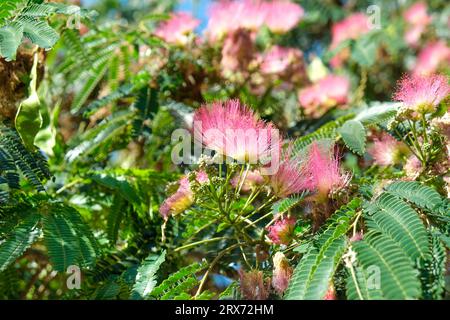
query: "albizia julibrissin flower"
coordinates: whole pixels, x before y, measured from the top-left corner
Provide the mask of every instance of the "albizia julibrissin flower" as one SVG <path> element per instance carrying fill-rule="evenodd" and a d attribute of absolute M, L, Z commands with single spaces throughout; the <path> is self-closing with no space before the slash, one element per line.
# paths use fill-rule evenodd
<path fill-rule="evenodd" d="M 332 27 L 331 31 L 332 35 L 332 39 L 330 47 L 330 51 L 334 49 L 345 40 L 356 39 L 370 31 L 369 22 L 368 18 L 365 14 L 361 13 L 355 13 L 336 23 Z M 337 67 L 341 66 L 346 59 L 349 54 L 348 48 L 340 51 L 337 55 L 333 57 L 330 63 L 333 67 Z"/>
<path fill-rule="evenodd" d="M 419 75 L 411 76 L 405 75 L 398 83 L 396 91 L 394 95 L 394 99 L 403 103 L 403 107 L 406 109 L 415 111 L 421 113 L 434 111 L 437 105 L 450 94 L 450 87 L 446 76 L 442 75 L 418 76 Z"/>
<path fill-rule="evenodd" d="M 237 187 L 241 184 L 242 184 L 241 191 L 243 192 L 247 192 L 264 183 L 264 178 L 258 170 L 252 170 L 254 171 L 249 171 L 245 177 L 244 181 L 241 181 L 242 178 L 238 174 L 233 177 L 230 181 L 231 185 L 236 188 Z"/>
<path fill-rule="evenodd" d="M 302 51 L 296 48 L 283 47 L 275 45 L 260 57 L 261 62 L 260 67 L 261 72 L 263 75 L 276 76 L 283 80 L 293 83 L 299 83 L 305 76 L 305 69 Z"/>
<path fill-rule="evenodd" d="M 205 105 L 195 111 L 194 118 L 194 138 L 197 143 L 201 143 L 207 148 L 215 151 L 219 154 L 225 156 L 230 157 L 241 162 L 248 162 L 253 164 L 262 163 L 271 157 L 272 151 L 278 151 L 279 145 L 278 132 L 271 123 L 267 123 L 257 117 L 255 113 L 236 99 L 223 102 L 215 102 L 209 105 Z"/>
<path fill-rule="evenodd" d="M 279 219 L 271 226 L 267 228 L 269 239 L 275 244 L 279 244 L 288 245 L 292 240 L 296 223 L 296 219 L 293 217 L 285 217 Z"/>
<path fill-rule="evenodd" d="M 222 0 L 214 3 L 210 8 L 209 16 L 210 16 L 206 32 L 209 40 L 214 41 L 219 40 L 229 33 L 241 28 L 254 32 L 258 31 L 265 24 L 272 32 L 279 33 L 284 33 L 296 26 L 303 16 L 304 12 L 301 6 L 286 0 L 271 1 L 259 0 Z"/>
<path fill-rule="evenodd" d="M 250 63 L 254 57 L 254 53 L 256 50 L 254 44 L 248 31 L 244 29 L 240 29 L 228 34 L 224 42 L 222 49 L 222 56 L 220 64 L 221 65 L 222 73 L 226 78 L 233 74 L 237 72 L 241 72 L 245 73 L 248 69 Z"/>
<path fill-rule="evenodd" d="M 274 271 L 273 269 L 272 285 L 276 292 L 281 296 L 287 288 L 293 273 L 293 268 L 289 264 L 288 260 L 282 252 L 278 252 L 274 255 L 273 259 Z"/>
<path fill-rule="evenodd" d="M 429 43 L 419 52 L 414 68 L 413 66 L 412 74 L 416 75 L 427 75 L 431 74 L 436 73 L 441 65 L 443 66 L 450 63 L 450 49 L 443 40 Z"/>
<path fill-rule="evenodd" d="M 338 155 L 334 150 L 334 145 L 328 146 L 324 144 L 320 144 L 317 142 L 313 142 L 310 146 L 308 152 L 308 161 L 306 165 L 306 169 L 310 176 L 312 184 L 314 185 L 317 192 L 318 200 L 324 199 L 328 196 L 330 192 L 333 192 L 346 186 L 350 179 L 349 174 L 345 173 L 341 170 Z"/>
<path fill-rule="evenodd" d="M 298 98 L 302 107 L 303 107 L 306 115 L 317 118 L 321 116 L 332 107 L 339 105 L 343 105 L 347 102 L 350 88 L 350 82 L 346 77 L 334 75 L 328 75 L 312 85 L 301 89 L 298 94 Z"/>
<path fill-rule="evenodd" d="M 313 188 L 310 177 L 306 171 L 304 161 L 298 156 L 291 156 L 291 146 L 285 151 L 284 151 L 277 171 L 269 177 L 269 183 L 275 195 L 280 198 L 284 198 L 297 193 L 307 190 L 312 190 Z"/>
<path fill-rule="evenodd" d="M 399 162 L 403 156 L 407 154 L 407 149 L 406 145 L 402 142 L 398 141 L 394 138 L 388 134 L 383 132 L 380 137 L 375 137 L 373 140 L 373 144 L 369 147 L 367 151 L 370 156 L 374 159 L 374 163 L 381 166 L 386 166 L 393 165 Z"/>
<path fill-rule="evenodd" d="M 299 5 L 286 0 L 279 0 L 275 1 L 263 2 L 263 8 L 265 15 L 264 21 L 266 25 L 272 32 L 277 33 L 285 33 L 289 31 L 295 27 L 299 23 L 302 18 L 304 14 L 303 8 Z"/>
<path fill-rule="evenodd" d="M 193 31 L 199 24 L 201 22 L 188 13 L 182 12 L 178 12 L 176 13 L 171 13 L 169 20 L 162 22 L 155 31 L 155 35 L 161 38 L 167 42 L 173 44 L 183 45 L 187 43 L 188 39 L 187 35 Z"/>
<path fill-rule="evenodd" d="M 176 192 L 166 199 L 160 207 L 159 212 L 166 221 L 171 215 L 176 215 L 186 210 L 193 204 L 194 200 L 194 195 L 190 187 L 189 177 L 183 176 L 179 182 L 179 186 Z M 196 181 L 201 184 L 208 182 L 208 175 L 203 171 L 195 172 L 196 176 Z"/>
<path fill-rule="evenodd" d="M 412 45 L 416 45 L 425 29 L 427 25 L 431 22 L 431 18 L 427 12 L 427 4 L 424 2 L 417 2 L 410 7 L 404 12 L 403 16 L 407 24 L 407 29 L 405 35 L 405 40 L 407 44 Z"/>

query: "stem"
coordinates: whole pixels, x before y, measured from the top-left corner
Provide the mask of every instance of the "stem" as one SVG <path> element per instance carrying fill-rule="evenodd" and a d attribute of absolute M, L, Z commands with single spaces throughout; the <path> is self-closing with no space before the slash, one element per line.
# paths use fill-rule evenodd
<path fill-rule="evenodd" d="M 199 285 L 199 287 L 194 297 L 195 300 L 200 294 L 206 281 L 206 280 L 213 268 L 217 263 L 225 254 L 234 249 L 242 245 L 244 243 L 237 243 L 221 251 L 217 256 L 211 263 L 204 275 Z"/>
<path fill-rule="evenodd" d="M 230 238 L 227 237 L 217 237 L 215 238 L 205 239 L 182 246 L 175 249 L 174 248 L 174 252 L 176 252 L 193 247 L 200 244 L 208 243 L 222 240 L 226 240 Z"/>

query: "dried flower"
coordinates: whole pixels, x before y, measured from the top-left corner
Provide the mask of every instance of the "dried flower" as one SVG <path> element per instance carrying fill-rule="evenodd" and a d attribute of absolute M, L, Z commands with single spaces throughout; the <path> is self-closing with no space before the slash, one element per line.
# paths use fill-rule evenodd
<path fill-rule="evenodd" d="M 240 72 L 244 72 L 248 71 L 249 65 L 253 58 L 255 50 L 254 45 L 249 32 L 243 29 L 239 29 L 227 35 L 222 48 L 221 70 L 224 76 L 228 77 L 238 71 Z"/>
<path fill-rule="evenodd" d="M 193 204 L 194 200 L 194 194 L 192 190 L 191 190 L 189 178 L 188 176 L 183 176 L 179 181 L 179 186 L 175 193 L 173 194 L 164 201 L 159 210 L 164 219 L 166 220 L 172 215 L 176 215 L 186 210 Z M 196 182 L 203 184 L 209 182 L 208 175 L 203 171 L 193 172 Z"/>
<path fill-rule="evenodd" d="M 280 245 L 280 244 L 287 245 L 290 243 L 294 235 L 294 231 L 296 223 L 296 219 L 293 217 L 284 217 L 286 218 L 281 218 L 276 221 L 273 225 L 267 228 L 268 236 L 273 243 Z"/>
<path fill-rule="evenodd" d="M 274 271 L 273 269 L 272 285 L 276 292 L 280 295 L 282 295 L 288 286 L 293 273 L 293 268 L 290 266 L 288 261 L 285 256 L 282 252 L 278 252 L 274 255 L 273 259 Z"/>
<path fill-rule="evenodd" d="M 264 300 L 268 299 L 270 291 L 270 281 L 264 280 L 264 276 L 262 271 L 254 270 L 248 272 L 242 271 L 244 270 L 239 270 L 240 280 L 240 286 L 242 295 L 245 299 L 252 300 Z"/>
<path fill-rule="evenodd" d="M 407 177 L 413 180 L 417 178 L 419 176 L 423 169 L 421 161 L 415 156 L 413 155 L 408 158 L 408 159 L 406 163 L 403 168 L 405 172 Z"/>
<path fill-rule="evenodd" d="M 173 44 L 183 45 L 187 43 L 188 39 L 187 35 L 193 31 L 199 25 L 200 21 L 192 17 L 189 13 L 181 12 L 171 13 L 169 20 L 164 22 L 159 25 L 155 32 L 157 36 L 163 39 L 167 42 Z"/>

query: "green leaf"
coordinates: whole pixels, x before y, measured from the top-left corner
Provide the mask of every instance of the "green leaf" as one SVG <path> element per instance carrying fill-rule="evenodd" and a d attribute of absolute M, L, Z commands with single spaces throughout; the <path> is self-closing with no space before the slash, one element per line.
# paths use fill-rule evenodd
<path fill-rule="evenodd" d="M 428 186 L 426 186 L 416 181 L 399 181 L 392 183 L 385 188 L 387 191 L 415 204 L 418 207 L 432 211 L 440 206 L 443 202 L 443 200 L 439 193 L 434 189 Z"/>
<path fill-rule="evenodd" d="M 12 23 L 6 26 L 5 26 L 0 29 L 0 56 L 5 58 L 6 61 L 11 61 L 16 59 L 16 53 L 18 48 L 21 43 L 23 36 L 23 26 L 17 23 Z"/>
<path fill-rule="evenodd" d="M 341 135 L 343 140 L 349 149 L 358 154 L 363 155 L 365 151 L 366 138 L 366 134 L 365 129 L 361 122 L 356 120 L 350 120 L 345 122 L 343 126 L 338 130 L 339 134 Z"/>
<path fill-rule="evenodd" d="M 94 265 L 97 253 L 97 246 L 96 241 L 89 228 L 82 220 L 78 212 L 73 208 L 60 204 L 53 204 L 44 215 L 43 221 L 44 229 L 44 241 L 46 244 L 53 267 L 56 271 L 66 271 L 67 267 L 71 265 L 77 265 L 83 267 L 88 267 Z"/>
<path fill-rule="evenodd" d="M 131 297 L 133 299 L 143 299 L 147 297 L 153 290 L 156 284 L 156 273 L 160 267 L 160 266 L 165 260 L 166 253 L 164 250 L 159 256 L 151 255 L 145 259 L 139 268 L 137 273 L 136 280 L 132 290 Z"/>
<path fill-rule="evenodd" d="M 301 259 L 294 272 L 285 295 L 285 299 L 290 300 L 295 300 L 312 299 L 316 300 L 323 299 L 342 256 L 347 246 L 347 243 L 345 235 L 350 227 L 350 222 L 355 213 L 354 207 L 359 201 L 343 207 L 334 214 L 337 215 L 318 238 L 315 244 L 311 247 L 306 255 Z"/>
<path fill-rule="evenodd" d="M 303 193 L 286 198 L 278 201 L 272 205 L 272 211 L 274 216 L 285 213 L 296 206 L 305 198 L 308 193 L 307 192 L 303 192 Z"/>
<path fill-rule="evenodd" d="M 380 103 L 382 102 L 373 102 L 369 108 L 365 109 L 356 115 L 355 119 L 361 122 L 364 126 L 375 125 L 386 122 L 394 118 L 398 111 L 400 104 L 398 103 L 386 102 Z"/>
<path fill-rule="evenodd" d="M 15 228 L 12 231 L 0 245 L 0 272 L 4 271 L 7 267 L 19 257 L 40 235 L 40 231 L 38 227 L 37 227 L 41 217 L 37 214 L 33 213 L 28 216 Z"/>
<path fill-rule="evenodd" d="M 359 265 L 365 270 L 377 269 L 372 276 L 376 278 L 372 281 L 376 285 L 378 284 L 384 298 L 389 299 L 417 299 L 420 295 L 420 282 L 416 272 L 410 259 L 402 249 L 391 239 L 380 234 L 376 235 L 367 235 L 363 240 L 355 242 L 353 245 Z"/>
<path fill-rule="evenodd" d="M 373 37 L 365 36 L 355 41 L 352 47 L 351 59 L 360 65 L 364 67 L 368 67 L 372 66 L 375 62 L 378 45 L 376 41 L 374 41 Z"/>
<path fill-rule="evenodd" d="M 55 30 L 49 26 L 47 22 L 42 20 L 37 20 L 33 18 L 26 16 L 20 16 L 17 21 L 23 25 L 23 31 L 25 36 L 29 39 L 35 44 L 42 48 L 47 49 L 51 49 L 58 40 L 59 36 Z"/>
<path fill-rule="evenodd" d="M 393 240 L 397 242 L 407 255 L 414 261 L 420 257 L 427 258 L 429 254 L 428 239 L 426 229 L 418 215 L 408 204 L 389 193 L 384 192 L 376 199 L 375 203 L 379 210 L 372 215 L 371 218 L 379 228 L 383 232 L 390 236 Z"/>
<path fill-rule="evenodd" d="M 379 300 L 383 299 L 381 290 L 377 287 L 376 278 L 371 279 L 370 276 L 376 276 L 376 273 L 371 274 L 367 273 L 372 270 L 367 270 L 367 271 L 360 267 L 354 267 L 354 276 L 350 273 L 347 279 L 346 285 L 346 289 L 347 299 L 352 300 Z M 375 281 L 369 281 L 373 279 Z"/>

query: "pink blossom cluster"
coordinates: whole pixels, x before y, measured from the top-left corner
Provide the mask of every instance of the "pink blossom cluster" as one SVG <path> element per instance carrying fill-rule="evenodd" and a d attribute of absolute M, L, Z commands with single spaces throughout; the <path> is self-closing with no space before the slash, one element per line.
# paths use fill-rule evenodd
<path fill-rule="evenodd" d="M 421 36 L 432 19 L 427 12 L 427 4 L 424 2 L 416 2 L 404 12 L 403 16 L 406 22 L 407 26 L 406 25 L 405 42 L 409 45 L 416 46 Z"/>
<path fill-rule="evenodd" d="M 342 105 L 347 102 L 350 88 L 350 82 L 346 77 L 334 75 L 328 75 L 317 82 L 307 87 L 303 88 L 299 91 L 298 96 L 301 105 L 304 109 L 306 115 L 314 117 L 320 117 L 331 108 L 338 105 Z"/>
<path fill-rule="evenodd" d="M 442 40 L 432 42 L 428 43 L 419 53 L 415 64 L 412 71 L 413 75 L 417 76 L 422 75 L 429 75 L 437 72 L 441 65 L 450 65 L 450 47 Z"/>
<path fill-rule="evenodd" d="M 213 41 L 221 39 L 222 37 L 239 29 L 244 29 L 252 31 L 256 31 L 265 24 L 272 32 L 279 33 L 284 33 L 295 27 L 303 17 L 304 11 L 301 6 L 286 0 L 274 0 L 270 1 L 260 0 L 222 0 L 213 4 L 210 9 L 210 17 L 207 29 L 208 38 Z"/>
<path fill-rule="evenodd" d="M 439 103 L 450 94 L 450 86 L 448 82 L 447 76 L 434 74 L 429 76 L 417 75 L 410 76 L 406 75 L 399 81 L 397 89 L 394 95 L 394 99 L 403 103 L 403 106 L 408 109 L 421 113 L 426 112 L 432 112 Z"/>
<path fill-rule="evenodd" d="M 365 14 L 361 13 L 355 13 L 338 22 L 333 24 L 331 32 L 332 34 L 332 39 L 331 43 L 330 50 L 336 49 L 342 42 L 347 40 L 356 39 L 370 31 L 369 22 L 368 18 Z M 344 61 L 346 60 L 349 53 L 347 47 L 345 50 L 341 50 L 338 54 L 334 56 L 330 62 L 331 65 L 336 68 L 341 66 Z"/>
<path fill-rule="evenodd" d="M 191 14 L 183 12 L 175 12 L 170 14 L 169 20 L 162 22 L 155 31 L 155 35 L 161 38 L 168 43 L 172 44 L 183 45 L 188 42 L 188 35 L 193 32 L 195 28 L 199 25 L 200 21 L 194 18 Z"/>

